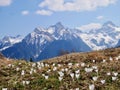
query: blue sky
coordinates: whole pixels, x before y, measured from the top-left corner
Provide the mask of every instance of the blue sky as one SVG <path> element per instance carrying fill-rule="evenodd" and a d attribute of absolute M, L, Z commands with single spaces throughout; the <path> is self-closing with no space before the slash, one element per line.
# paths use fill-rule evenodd
<path fill-rule="evenodd" d="M 60 21 L 64 25 L 71 28 L 80 27 L 83 25 L 85 25 L 93 23 L 101 23 L 101 24 L 107 21 L 113 21 L 116 25 L 120 26 L 120 11 L 119 13 L 120 7 L 120 0 L 0 0 L 0 38 L 1 38 L 6 35 L 10 35 L 14 36 L 19 34 L 24 36 L 33 31 L 35 27 L 41 26 L 43 27 L 47 27 L 56 23 Z"/>

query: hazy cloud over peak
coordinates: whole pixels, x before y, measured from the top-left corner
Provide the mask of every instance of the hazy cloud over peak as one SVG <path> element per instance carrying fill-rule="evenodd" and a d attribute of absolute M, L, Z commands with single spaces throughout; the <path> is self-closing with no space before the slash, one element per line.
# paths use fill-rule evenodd
<path fill-rule="evenodd" d="M 78 27 L 76 28 L 85 32 L 96 29 L 98 29 L 102 27 L 102 25 L 98 23 L 90 23 L 90 24 L 79 26 L 81 27 Z"/>

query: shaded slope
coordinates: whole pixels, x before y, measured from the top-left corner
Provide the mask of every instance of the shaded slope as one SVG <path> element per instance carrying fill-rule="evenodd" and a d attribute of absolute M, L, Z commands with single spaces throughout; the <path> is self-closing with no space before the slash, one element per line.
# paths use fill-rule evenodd
<path fill-rule="evenodd" d="M 87 51 L 85 52 L 90 51 L 92 50 L 79 38 L 75 38 L 71 40 L 60 40 L 54 41 L 45 48 L 42 52 L 38 58 L 38 60 L 41 59 L 39 60 L 51 58 L 61 55 L 60 54 L 62 50 L 64 51 L 73 52 L 71 51 L 78 52 L 83 52 Z"/>

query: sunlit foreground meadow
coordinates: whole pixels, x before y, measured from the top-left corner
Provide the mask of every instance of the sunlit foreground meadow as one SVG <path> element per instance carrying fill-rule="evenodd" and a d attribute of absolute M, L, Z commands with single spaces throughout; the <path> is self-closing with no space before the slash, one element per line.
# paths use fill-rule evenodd
<path fill-rule="evenodd" d="M 0 61 L 0 90 L 120 90 L 120 48 L 115 48 L 117 49 L 109 49 L 87 53 L 74 53 L 58 57 L 51 59 L 38 62 L 35 63 L 31 62 L 27 62 L 23 60 L 10 60 L 5 58 L 1 58 Z"/>

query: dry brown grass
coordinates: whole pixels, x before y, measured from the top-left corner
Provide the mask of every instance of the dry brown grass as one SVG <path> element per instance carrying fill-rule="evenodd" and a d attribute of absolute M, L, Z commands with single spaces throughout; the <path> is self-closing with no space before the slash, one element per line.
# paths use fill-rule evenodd
<path fill-rule="evenodd" d="M 69 62 L 70 60 L 74 61 L 73 60 L 76 62 L 79 62 L 87 60 L 91 60 L 96 59 L 99 61 L 100 60 L 101 62 L 101 59 L 108 59 L 109 57 L 113 57 L 113 58 L 120 55 L 120 48 L 111 48 L 109 49 L 102 50 L 98 51 L 94 51 L 85 53 L 74 53 L 68 54 L 58 57 L 52 58 L 47 60 L 43 60 L 43 62 L 50 62 L 48 63 L 56 62 L 60 62 L 58 63 L 63 62 Z"/>
<path fill-rule="evenodd" d="M 24 61 L 18 60 L 20 61 L 13 60 L 9 60 L 6 58 L 4 58 L 0 59 L 0 89 L 5 88 L 5 87 L 11 90 L 35 90 L 71 90 L 69 89 L 75 90 L 75 88 L 79 88 L 81 90 L 89 90 L 88 88 L 89 84 L 92 84 L 92 82 L 95 86 L 95 90 L 120 90 L 120 59 L 116 61 L 116 57 L 120 56 L 120 48 L 114 48 L 116 49 L 111 48 L 113 49 L 108 49 L 97 51 L 90 52 L 84 53 L 73 53 L 50 59 L 41 61 L 39 62 L 50 65 L 48 67 L 44 67 L 38 70 L 37 63 L 32 63 Z M 64 76 L 62 81 L 59 81 L 58 79 L 58 75 L 59 77 L 58 71 L 61 71 L 61 69 L 66 69 L 64 68 L 68 68 L 68 72 L 64 72 Z M 74 78 L 76 79 L 73 80 L 70 76 L 70 72 L 75 73 L 76 70 L 80 70 L 80 75 L 79 79 Z M 87 73 L 85 72 L 85 68 L 90 68 L 93 66 L 97 66 L 98 68 L 98 73 L 94 72 L 96 71 L 94 69 L 93 72 L 89 73 Z M 116 81 L 112 81 L 111 78 L 113 76 L 113 72 L 117 72 L 118 74 L 117 79 Z M 21 81 L 27 80 L 31 81 L 29 85 L 23 85 Z M 91 78 L 95 76 L 97 76 L 99 77 L 97 81 L 95 83 Z M 42 74 L 49 75 L 49 79 L 47 81 L 42 75 Z M 31 69 L 32 68 L 37 71 L 31 75 L 29 73 Z M 101 80 L 105 78 L 106 82 L 104 85 L 100 83 L 100 79 Z M 76 64 L 80 64 L 82 64 L 80 63 L 85 63 L 85 67 L 80 66 L 82 65 L 76 66 Z M 21 76 L 21 71 L 23 70 L 25 71 L 25 75 L 23 76 Z M 106 74 L 107 72 L 111 72 L 112 74 L 111 76 L 107 76 Z M 72 67 L 69 68 L 68 63 L 72 63 L 73 64 Z M 55 67 L 57 67 L 57 71 L 53 71 L 54 66 Z M 113 60 L 111 62 L 109 59 L 111 56 Z M 19 67 L 21 69 L 18 71 L 15 69 Z M 12 64 L 13 66 L 8 67 L 9 64 Z M 60 63 L 61 67 L 56 66 Z M 104 62 L 103 64 L 103 60 L 106 60 L 105 64 Z M 32 66 L 33 64 L 37 64 L 33 67 Z M 51 70 L 50 72 L 46 72 L 49 70 Z M 92 61 L 95 60 L 95 62 Z M 52 65 L 55 64 L 55 66 Z"/>
<path fill-rule="evenodd" d="M 0 54 L 0 67 L 3 66 L 7 65 L 13 62 L 13 59 L 9 59 L 4 57 L 4 56 Z"/>

